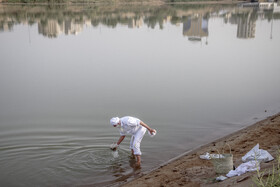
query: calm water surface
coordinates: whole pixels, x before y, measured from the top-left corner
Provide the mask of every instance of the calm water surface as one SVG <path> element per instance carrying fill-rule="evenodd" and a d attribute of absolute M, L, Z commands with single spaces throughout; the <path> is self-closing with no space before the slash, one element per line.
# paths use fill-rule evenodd
<path fill-rule="evenodd" d="M 141 173 L 150 170 L 184 152 L 235 131 L 280 111 L 280 66 L 279 59 L 280 37 L 280 15 L 278 7 L 273 10 L 243 8 L 236 6 L 175 5 L 165 6 L 148 6 L 96 7 L 91 5 L 79 6 L 14 6 L 0 5 L 0 174 L 0 186 L 100 186 L 116 184 L 127 179 L 130 180 Z M 142 142 L 143 161 L 141 170 L 133 170 L 133 161 L 129 157 L 129 136 L 125 139 L 117 152 L 111 152 L 108 146 L 119 138 L 118 131 L 109 125 L 109 119 L 114 116 L 135 115 L 159 132 L 153 139 L 146 135 Z"/>

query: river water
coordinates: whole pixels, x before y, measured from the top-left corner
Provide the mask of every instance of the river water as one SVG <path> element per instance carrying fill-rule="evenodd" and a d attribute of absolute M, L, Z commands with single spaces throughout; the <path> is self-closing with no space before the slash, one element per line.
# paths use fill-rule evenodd
<path fill-rule="evenodd" d="M 187 151 L 245 127 L 280 111 L 280 65 L 279 60 L 280 38 L 280 15 L 278 6 L 272 10 L 253 8 L 245 8 L 235 5 L 222 6 L 192 5 L 176 5 L 154 6 L 143 5 L 129 6 L 96 6 L 87 4 L 74 6 L 67 5 L 51 6 L 0 5 L 0 166 L 0 186 L 97 186 L 116 185 L 123 181 L 132 179 Z M 138 170 L 133 169 L 134 160 L 130 158 L 129 137 L 124 140 L 117 152 L 112 152 L 109 148 L 110 144 L 118 140 L 119 136 L 118 130 L 110 126 L 109 121 L 112 116 L 136 116 L 159 132 L 152 139 L 146 134 L 141 145 L 142 155 L 142 168 Z"/>

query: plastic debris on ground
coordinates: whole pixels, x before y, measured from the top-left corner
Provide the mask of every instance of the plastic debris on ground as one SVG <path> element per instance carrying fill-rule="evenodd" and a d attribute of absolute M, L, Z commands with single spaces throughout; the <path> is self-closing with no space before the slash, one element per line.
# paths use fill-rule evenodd
<path fill-rule="evenodd" d="M 209 160 L 212 158 L 223 158 L 225 157 L 221 154 L 209 154 L 207 151 L 205 155 L 202 155 L 198 156 L 202 159 Z"/>
<path fill-rule="evenodd" d="M 220 175 L 222 176 L 217 177 L 216 180 L 218 181 L 222 181 L 226 179 L 227 179 L 227 177 Z"/>
<path fill-rule="evenodd" d="M 259 144 L 258 144 L 255 146 L 247 153 L 242 158 L 243 163 L 240 165 L 234 170 L 229 171 L 226 175 L 226 177 L 224 176 L 220 176 L 215 179 L 218 181 L 222 181 L 230 177 L 237 176 L 239 176 L 247 172 L 256 171 L 256 170 L 260 170 L 260 163 L 263 162 L 268 162 L 273 160 L 274 159 L 266 150 L 260 149 L 259 148 Z M 198 156 L 202 159 L 209 160 L 212 158 L 224 158 L 224 156 L 220 154 L 211 154 L 207 152 L 203 155 Z"/>

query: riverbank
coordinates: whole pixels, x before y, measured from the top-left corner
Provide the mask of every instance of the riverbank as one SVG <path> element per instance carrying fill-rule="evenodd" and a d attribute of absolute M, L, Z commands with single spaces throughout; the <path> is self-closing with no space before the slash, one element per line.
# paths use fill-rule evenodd
<path fill-rule="evenodd" d="M 215 149 L 222 150 L 226 143 L 230 145 L 233 156 L 233 162 L 235 167 L 239 166 L 242 162 L 241 158 L 259 142 L 260 148 L 266 150 L 276 159 L 280 146 L 280 113 L 270 117 L 246 128 L 203 146 L 190 152 L 185 155 L 166 164 L 153 171 L 134 180 L 122 185 L 124 187 L 145 187 L 152 186 L 156 187 L 169 186 L 191 186 L 189 187 L 202 186 L 212 187 L 217 186 L 250 186 L 254 184 L 252 178 L 257 172 L 249 172 L 237 177 L 233 177 L 221 182 L 214 181 L 217 176 L 210 161 L 201 159 L 198 156 L 207 153 L 216 153 Z M 267 171 L 277 164 L 277 160 L 275 159 L 273 161 L 266 163 L 261 163 L 261 171 Z M 229 148 L 225 147 L 225 152 L 229 152 Z"/>
<path fill-rule="evenodd" d="M 65 4 L 69 5 L 78 5 L 82 4 L 84 5 L 89 4 L 98 5 L 111 4 L 130 5 L 147 4 L 152 5 L 183 4 L 235 4 L 244 2 L 246 1 L 238 0 L 0 0 L 0 4 L 14 4 L 35 5 L 61 5 Z"/>

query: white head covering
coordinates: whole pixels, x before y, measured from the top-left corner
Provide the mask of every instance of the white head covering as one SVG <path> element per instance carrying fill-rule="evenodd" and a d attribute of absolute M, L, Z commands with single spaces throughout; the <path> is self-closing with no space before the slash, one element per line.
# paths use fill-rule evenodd
<path fill-rule="evenodd" d="M 111 117 L 110 124 L 113 125 L 111 126 L 116 125 L 119 123 L 120 119 L 119 117 L 113 117 L 112 119 Z"/>

